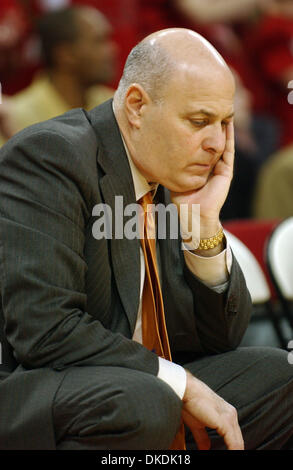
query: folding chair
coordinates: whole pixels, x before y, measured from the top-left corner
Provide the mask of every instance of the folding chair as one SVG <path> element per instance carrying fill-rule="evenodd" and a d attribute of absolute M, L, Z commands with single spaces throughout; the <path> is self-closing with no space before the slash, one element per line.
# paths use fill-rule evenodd
<path fill-rule="evenodd" d="M 278 224 L 273 231 L 267 243 L 266 256 L 266 260 L 269 272 L 281 303 L 284 315 L 287 319 L 293 332 L 293 314 L 292 310 L 293 298 L 293 217 L 289 217 Z"/>
<path fill-rule="evenodd" d="M 271 305 L 271 291 L 263 271 L 257 259 L 248 247 L 237 237 L 225 229 L 225 234 L 228 242 L 241 268 L 245 278 L 248 289 L 250 293 L 253 305 L 262 305 L 266 314 L 270 320 L 278 338 L 281 348 L 287 348 L 287 342 L 280 326 L 279 321 Z"/>

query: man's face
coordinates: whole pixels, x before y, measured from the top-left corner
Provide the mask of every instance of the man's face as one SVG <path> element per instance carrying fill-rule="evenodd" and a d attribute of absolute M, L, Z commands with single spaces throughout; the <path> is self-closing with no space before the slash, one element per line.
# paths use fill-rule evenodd
<path fill-rule="evenodd" d="M 84 11 L 78 15 L 77 21 L 79 30 L 79 35 L 77 40 L 74 45 L 74 52 L 76 68 L 76 72 L 79 76 L 82 83 L 86 86 L 90 86 L 99 83 L 106 83 L 112 80 L 115 74 L 117 54 L 117 48 L 113 41 L 111 36 L 112 32 L 110 25 L 103 16 L 91 9 L 91 11 Z"/>
<path fill-rule="evenodd" d="M 141 114 L 140 128 L 136 138 L 134 160 L 136 164 L 148 181 L 157 182 L 176 192 L 185 192 L 204 187 L 215 165 L 224 152 L 226 141 L 226 131 L 227 125 L 233 118 L 234 81 L 228 72 L 196 71 L 181 68 L 170 81 L 165 90 L 162 105 L 151 102 L 142 107 Z"/>

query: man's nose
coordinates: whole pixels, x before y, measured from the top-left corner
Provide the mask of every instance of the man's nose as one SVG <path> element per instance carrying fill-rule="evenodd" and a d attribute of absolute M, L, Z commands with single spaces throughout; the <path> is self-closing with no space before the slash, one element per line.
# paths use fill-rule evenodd
<path fill-rule="evenodd" d="M 203 140 L 203 149 L 213 154 L 222 155 L 224 151 L 226 142 L 226 127 L 220 123 L 216 123 L 206 128 L 206 134 Z"/>

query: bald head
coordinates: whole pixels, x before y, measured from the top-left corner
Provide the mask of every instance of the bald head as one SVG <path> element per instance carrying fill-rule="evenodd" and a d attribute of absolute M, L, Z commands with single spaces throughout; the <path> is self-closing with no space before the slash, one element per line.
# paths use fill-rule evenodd
<path fill-rule="evenodd" d="M 148 36 L 132 49 L 127 59 L 123 73 L 115 98 L 118 102 L 122 103 L 128 88 L 134 83 L 141 85 L 154 101 L 162 101 L 164 98 L 164 90 L 170 81 L 176 78 L 178 72 L 190 71 L 191 69 L 201 77 L 204 75 L 205 80 L 208 76 L 218 74 L 226 74 L 229 79 L 234 80 L 230 70 L 222 57 L 210 43 L 200 35 L 192 30 L 180 28 L 171 28 L 153 33 Z"/>
<path fill-rule="evenodd" d="M 204 37 L 192 30 L 181 28 L 171 28 L 165 30 L 159 31 L 152 34 L 145 38 L 142 42 L 148 43 L 152 46 L 156 45 L 165 49 L 174 62 L 178 64 L 187 63 L 192 64 L 196 61 L 200 66 L 200 62 L 207 60 L 212 64 L 213 63 L 227 67 L 225 61 L 216 50 Z"/>

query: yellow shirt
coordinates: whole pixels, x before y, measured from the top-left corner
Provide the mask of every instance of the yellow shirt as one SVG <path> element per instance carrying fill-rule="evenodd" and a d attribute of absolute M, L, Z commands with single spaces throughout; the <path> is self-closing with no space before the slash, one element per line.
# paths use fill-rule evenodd
<path fill-rule="evenodd" d="M 70 110 L 70 107 L 60 94 L 56 90 L 47 76 L 43 75 L 37 77 L 27 88 L 7 99 L 9 102 L 13 123 L 17 132 L 24 128 L 36 123 L 47 120 L 62 114 Z M 106 86 L 98 85 L 90 88 L 87 93 L 86 98 L 86 104 L 85 109 L 89 110 L 109 99 L 113 97 L 114 90 Z M 3 144 L 5 139 L 0 138 L 0 145 Z"/>
<path fill-rule="evenodd" d="M 272 156 L 265 163 L 262 168 L 259 175 L 254 197 L 253 206 L 253 214 L 255 218 L 264 219 L 270 219 L 287 218 L 293 216 L 293 145 L 284 148 Z"/>

